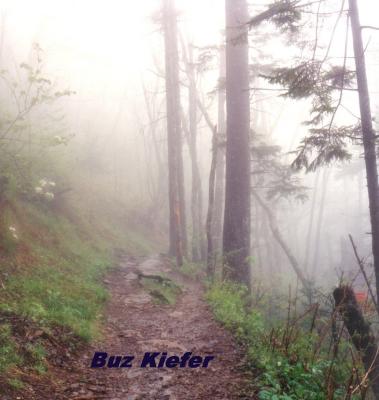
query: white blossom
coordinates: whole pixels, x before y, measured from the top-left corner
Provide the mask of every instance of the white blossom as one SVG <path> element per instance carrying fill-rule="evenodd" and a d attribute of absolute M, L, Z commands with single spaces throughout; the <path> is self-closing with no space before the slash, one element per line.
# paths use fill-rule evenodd
<path fill-rule="evenodd" d="M 15 231 L 16 233 L 16 229 L 12 224 L 10 227 L 9 225 L 9 230 L 14 233 Z"/>
<path fill-rule="evenodd" d="M 39 194 L 42 193 L 43 189 L 42 187 L 38 186 L 35 187 L 35 192 Z"/>
<path fill-rule="evenodd" d="M 57 135 L 56 136 L 55 134 L 54 139 L 57 144 L 63 143 L 63 138 L 61 136 Z"/>
<path fill-rule="evenodd" d="M 46 192 L 45 194 L 44 192 L 45 197 L 49 199 L 50 200 L 54 199 L 54 193 L 50 192 Z"/>

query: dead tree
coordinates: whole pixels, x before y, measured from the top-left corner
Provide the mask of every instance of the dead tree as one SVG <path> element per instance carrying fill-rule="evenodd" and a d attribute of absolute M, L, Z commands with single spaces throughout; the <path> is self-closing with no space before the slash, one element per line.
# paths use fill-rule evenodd
<path fill-rule="evenodd" d="M 334 290 L 333 295 L 337 311 L 341 314 L 343 321 L 348 331 L 355 348 L 361 353 L 362 361 L 376 399 L 379 399 L 379 358 L 378 354 L 379 350 L 369 324 L 365 319 L 357 302 L 353 289 L 348 286 L 340 286 Z"/>
<path fill-rule="evenodd" d="M 361 120 L 364 155 L 366 170 L 370 217 L 372 233 L 372 245 L 378 303 L 379 303 L 379 190 L 377 166 L 376 151 L 376 136 L 373 127 L 366 69 L 365 56 L 365 51 L 362 39 L 362 29 L 360 22 L 357 0 L 349 0 L 349 11 L 351 22 L 355 60 Z"/>

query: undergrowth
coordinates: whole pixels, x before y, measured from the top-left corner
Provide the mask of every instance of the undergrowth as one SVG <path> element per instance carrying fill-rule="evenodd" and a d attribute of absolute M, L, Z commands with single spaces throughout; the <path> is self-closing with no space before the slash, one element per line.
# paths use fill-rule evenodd
<path fill-rule="evenodd" d="M 201 278 L 205 276 L 205 268 L 203 263 L 199 262 L 191 262 L 187 260 L 186 260 L 180 268 L 180 272 L 185 275 L 192 278 Z"/>
<path fill-rule="evenodd" d="M 25 319 L 35 331 L 38 326 L 46 336 L 55 336 L 57 326 L 72 334 L 69 341 L 89 342 L 101 334 L 102 310 L 108 294 L 102 283 L 102 277 L 113 264 L 113 248 L 121 248 L 131 255 L 142 254 L 148 251 L 147 239 L 141 240 L 142 244 L 139 248 L 137 234 L 131 234 L 127 231 L 105 224 L 94 225 L 90 223 L 77 212 L 75 221 L 66 216 L 64 212 L 28 202 L 22 202 L 14 200 L 3 209 L 1 221 L 1 246 L 7 249 L 0 258 L 0 375 L 17 367 L 32 367 L 35 372 L 42 374 L 46 371 L 45 359 L 47 354 L 43 340 L 26 346 L 17 342 L 16 337 L 20 330 L 18 326 L 11 326 L 20 319 Z M 13 388 L 19 383 L 11 377 L 9 383 Z M 17 239 L 8 233 L 17 232 Z M 21 334 L 26 336 L 31 333 L 23 330 Z M 15 229 L 9 231 L 9 226 Z"/>
<path fill-rule="evenodd" d="M 333 348 L 330 344 L 329 337 L 320 337 L 313 328 L 312 317 L 306 318 L 299 318 L 294 315 L 282 320 L 272 321 L 269 326 L 260 307 L 253 308 L 247 307 L 248 297 L 245 288 L 233 283 L 214 283 L 207 292 L 207 299 L 210 304 L 216 319 L 233 332 L 242 345 L 246 348 L 248 362 L 247 367 L 254 372 L 255 384 L 259 391 L 258 395 L 261 400 L 283 400 L 298 399 L 304 400 L 345 399 L 343 398 L 356 399 L 363 397 L 351 393 L 351 389 L 354 385 L 355 375 L 359 375 L 360 371 L 349 360 L 351 348 L 348 342 L 341 338 L 339 344 L 338 353 L 333 355 Z"/>

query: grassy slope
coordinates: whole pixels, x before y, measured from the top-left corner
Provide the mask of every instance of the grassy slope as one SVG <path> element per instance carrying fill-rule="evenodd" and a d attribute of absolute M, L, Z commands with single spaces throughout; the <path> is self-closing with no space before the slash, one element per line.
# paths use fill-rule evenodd
<path fill-rule="evenodd" d="M 207 299 L 210 304 L 216 319 L 229 329 L 246 349 L 246 367 L 252 372 L 252 380 L 258 390 L 258 398 L 262 400 L 297 400 L 354 399 L 361 398 L 359 393 L 346 398 L 346 387 L 351 375 L 352 366 L 346 355 L 349 350 L 349 343 L 342 338 L 339 342 L 339 351 L 335 360 L 330 351 L 330 338 L 324 333 L 330 332 L 330 328 L 321 335 L 310 329 L 313 323 L 319 324 L 324 322 L 321 317 L 317 320 L 312 322 L 313 314 L 307 313 L 289 319 L 265 321 L 263 314 L 266 310 L 262 307 L 256 306 L 249 310 L 246 306 L 246 290 L 237 284 L 224 282 L 212 284 L 207 293 Z M 362 373 L 362 369 L 356 373 Z M 358 362 L 355 367 L 359 366 Z"/>
<path fill-rule="evenodd" d="M 101 278 L 108 268 L 112 266 L 114 249 L 119 248 L 132 255 L 141 255 L 155 250 L 144 234 L 130 231 L 124 226 L 107 217 L 96 216 L 96 224 L 83 216 L 85 212 L 71 205 L 57 207 L 52 205 L 35 204 L 13 200 L 2 205 L 0 228 L 0 375 L 7 376 L 8 382 L 17 389 L 22 384 L 19 380 L 12 378 L 12 372 L 18 368 L 31 368 L 40 373 L 44 371 L 44 357 L 46 353 L 43 340 L 32 340 L 31 346 L 23 344 L 23 337 L 34 336 L 37 328 L 48 335 L 56 335 L 60 332 L 68 332 L 83 341 L 88 341 L 98 335 L 102 309 L 107 298 L 107 293 L 101 282 Z M 25 328 L 20 336 L 20 327 L 16 324 L 22 317 L 24 326 L 29 326 L 33 334 L 28 333 Z M 14 238 L 8 227 L 16 227 L 18 239 Z"/>

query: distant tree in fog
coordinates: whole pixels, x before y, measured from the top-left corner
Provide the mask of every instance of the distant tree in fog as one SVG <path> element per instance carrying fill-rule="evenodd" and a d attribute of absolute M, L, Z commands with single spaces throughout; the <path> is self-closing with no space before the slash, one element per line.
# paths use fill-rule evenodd
<path fill-rule="evenodd" d="M 173 0 L 163 0 L 163 20 L 165 51 L 166 104 L 167 110 L 167 131 L 168 153 L 169 211 L 169 238 L 170 242 L 169 247 L 169 253 L 177 258 L 177 265 L 182 265 L 187 249 L 186 226 L 183 166 L 182 147 L 182 139 L 180 103 L 179 63 L 178 46 L 177 18 Z"/>

